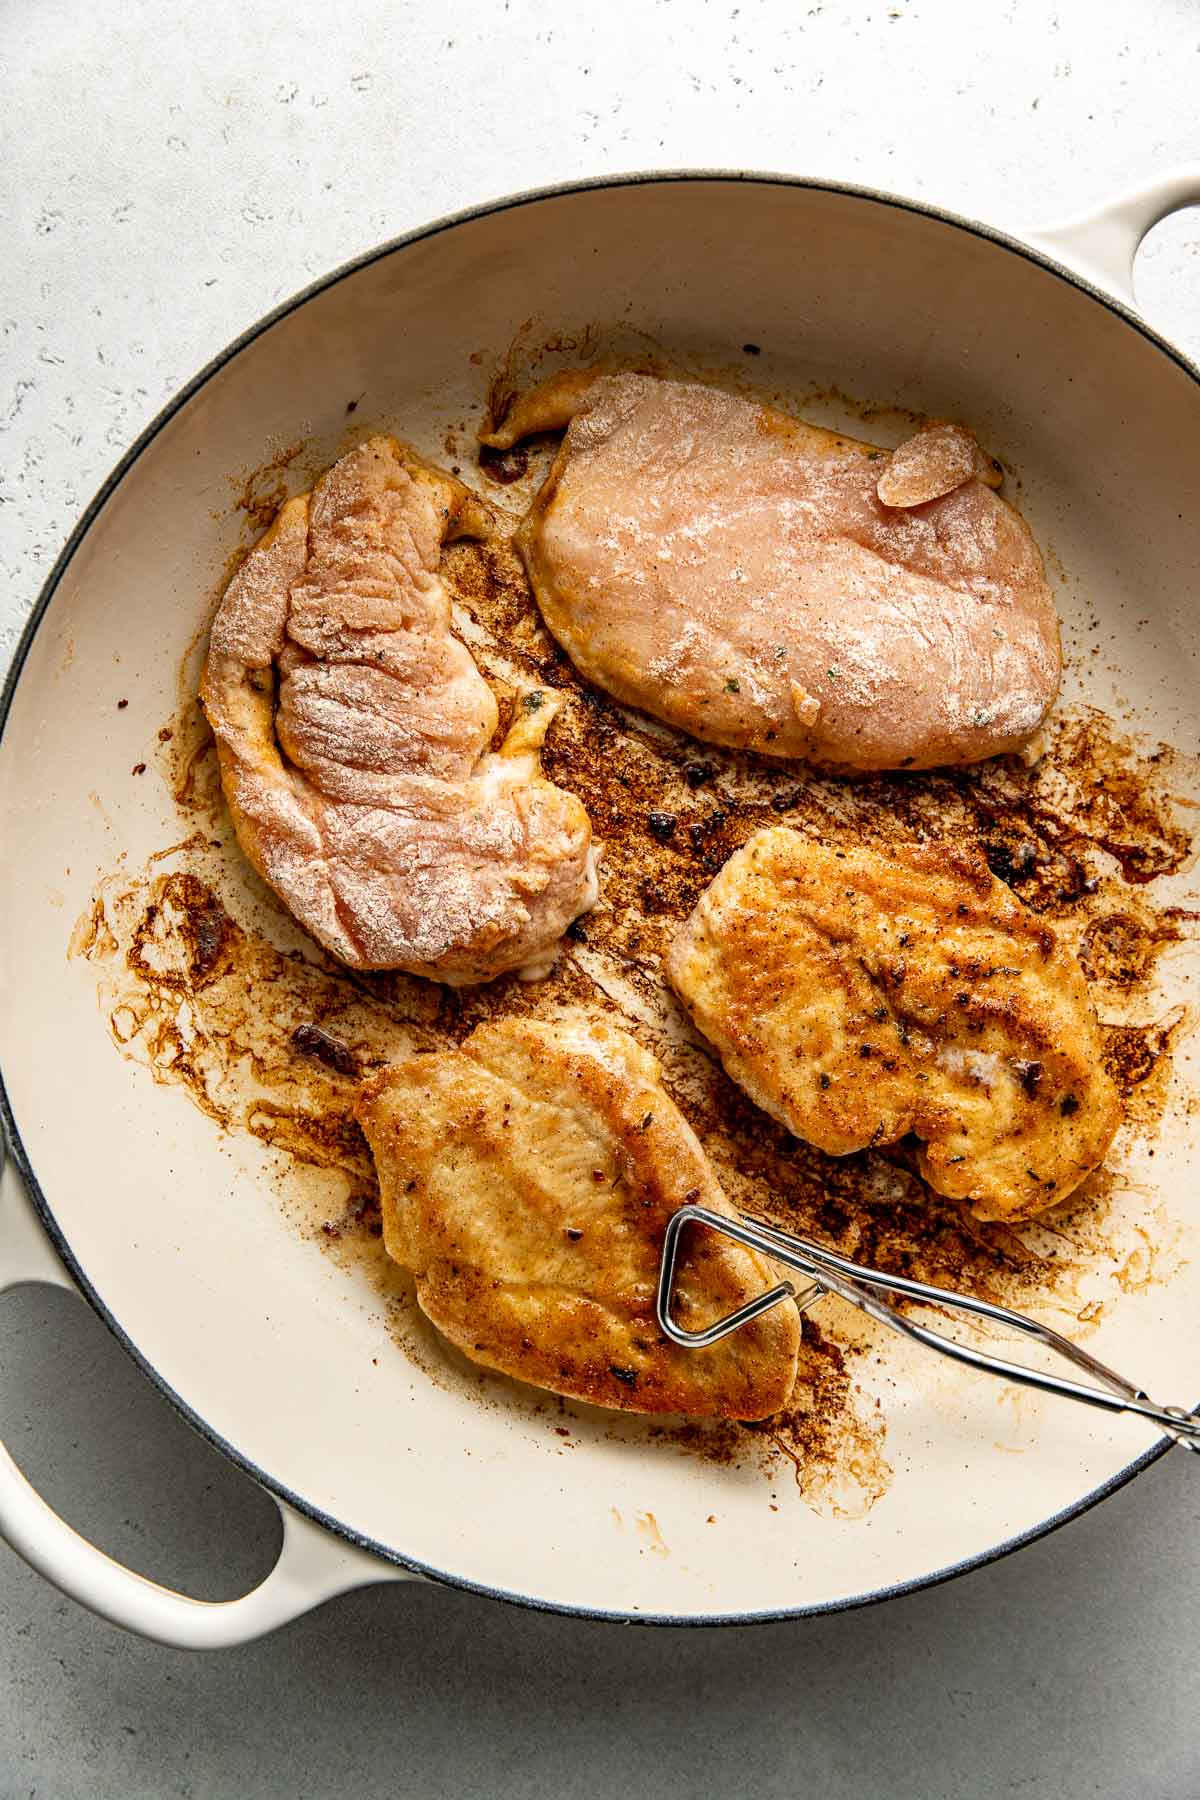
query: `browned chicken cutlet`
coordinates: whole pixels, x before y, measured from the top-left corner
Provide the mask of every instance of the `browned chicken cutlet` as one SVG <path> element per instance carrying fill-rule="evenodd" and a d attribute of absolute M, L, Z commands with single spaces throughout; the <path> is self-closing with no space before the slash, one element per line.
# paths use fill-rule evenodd
<path fill-rule="evenodd" d="M 556 708 L 548 694 L 525 694 L 499 752 L 487 753 L 498 719 L 496 699 L 451 627 L 450 601 L 437 573 L 446 538 L 487 533 L 487 512 L 469 490 L 392 438 L 375 437 L 343 457 L 308 494 L 289 501 L 233 579 L 215 618 L 201 692 L 217 743 L 223 787 L 243 850 L 303 925 L 331 954 L 355 968 L 398 969 L 462 986 L 515 969 L 543 973 L 566 926 L 594 897 L 589 821 L 580 802 L 541 777 L 538 751 Z"/>
<path fill-rule="evenodd" d="M 892 452 L 815 427 L 754 400 L 704 385 L 632 372 L 565 371 L 515 401 L 483 441 L 501 449 L 532 433 L 568 428 L 559 453 L 516 538 L 545 622 L 583 674 L 625 702 L 713 743 L 858 770 L 969 763 L 1018 746 L 1036 730 L 1054 701 L 1061 673 L 1058 620 L 1039 551 L 1021 516 L 994 492 L 1001 472 L 961 424 L 932 423 Z"/>
<path fill-rule="evenodd" d="M 657 1326 L 654 1295 L 667 1220 L 686 1202 L 733 1215 L 701 1145 L 660 1083 L 660 1065 L 624 1031 L 602 1023 L 570 1019 L 551 1024 L 512 1019 L 481 1026 L 458 1048 L 393 1065 L 367 1084 L 358 1109 L 380 1176 L 385 1247 L 416 1278 L 418 1303 L 437 1328 L 475 1362 L 551 1391 L 607 1407 L 643 1413 L 759 1419 L 786 1404 L 795 1380 L 801 1325 L 795 1308 L 785 1303 L 709 1349 L 679 1349 Z M 767 1260 L 713 1233 L 695 1231 L 682 1248 L 674 1307 L 682 1323 L 697 1329 L 748 1300 L 778 1278 Z"/>
<path fill-rule="evenodd" d="M 730 1076 L 765 1110 L 799 1137 L 838 1156 L 917 1134 L 922 1176 L 940 1193 L 968 1201 L 976 1217 L 994 1220 L 1030 1216 L 1062 1200 L 1103 1160 L 1121 1119 L 1119 1096 L 1106 1070 L 1099 1027 L 1075 956 L 973 855 L 932 844 L 897 849 L 833 848 L 781 827 L 757 832 L 722 868 L 675 939 L 667 974 L 701 1032 L 715 1045 Z"/>

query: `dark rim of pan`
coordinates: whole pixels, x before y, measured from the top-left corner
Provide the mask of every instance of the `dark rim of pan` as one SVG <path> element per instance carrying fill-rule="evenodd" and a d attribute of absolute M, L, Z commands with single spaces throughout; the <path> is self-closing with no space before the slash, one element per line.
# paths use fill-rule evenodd
<path fill-rule="evenodd" d="M 327 290 L 385 257 L 477 219 L 588 192 L 683 182 L 702 182 L 799 188 L 860 200 L 928 219 L 989 242 L 1059 278 L 1114 314 L 1200 386 L 1200 367 L 1148 325 L 1133 310 L 1042 251 L 1003 232 L 945 210 L 863 186 L 769 172 L 701 169 L 638 172 L 563 183 L 525 191 L 464 209 L 396 237 L 334 269 L 269 312 L 231 342 L 165 405 L 116 465 L 81 516 L 44 583 L 18 643 L 0 695 L 0 738 L 2 742 L 21 672 L 41 622 L 75 554 L 112 494 L 174 416 L 212 379 L 262 334 Z M 1171 1448 L 1170 1440 L 1162 1439 L 1081 1498 L 1043 1520 L 988 1549 L 933 1571 L 864 1593 L 815 1604 L 739 1612 L 684 1615 L 602 1609 L 524 1595 L 428 1565 L 345 1525 L 288 1487 L 219 1434 L 167 1382 L 123 1330 L 76 1260 L 32 1167 L 14 1117 L 3 1074 L 0 1069 L 0 1119 L 11 1154 L 50 1239 L 80 1291 L 141 1370 L 196 1431 L 269 1492 L 338 1537 L 430 1581 L 542 1611 L 613 1622 L 695 1626 L 764 1623 L 850 1610 L 929 1588 L 994 1561 L 1049 1534 L 1117 1491 Z"/>

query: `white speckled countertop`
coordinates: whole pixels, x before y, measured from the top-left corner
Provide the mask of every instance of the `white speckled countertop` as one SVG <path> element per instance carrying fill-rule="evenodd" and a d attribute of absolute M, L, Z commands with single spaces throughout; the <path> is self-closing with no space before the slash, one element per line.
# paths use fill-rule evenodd
<path fill-rule="evenodd" d="M 1017 229 L 1072 213 L 1136 179 L 1200 157 L 1200 27 L 1193 1 L 808 0 L 609 0 L 603 9 L 515 0 L 364 0 L 349 10 L 267 0 L 176 8 L 145 1 L 7 0 L 0 53 L 5 253 L 0 263 L 0 664 L 5 662 L 47 569 L 95 486 L 180 383 L 263 311 L 334 264 L 396 233 L 481 198 L 569 177 L 656 166 L 723 165 L 842 177 L 921 197 Z M 166 1800 L 172 1796 L 420 1796 L 795 1795 L 933 1800 L 1015 1795 L 1193 1800 L 1200 1791 L 1200 1565 L 1195 1544 L 1200 1476 L 1178 1451 L 1084 1519 L 1010 1559 L 935 1590 L 860 1613 L 754 1629 L 638 1632 L 515 1611 L 459 1594 L 404 1587 L 363 1591 L 246 1650 L 200 1660 L 128 1639 L 83 1613 L 0 1549 L 0 1800 Z M 212 1597 L 243 1591 L 272 1561 L 276 1530 L 271 1504 L 179 1423 L 77 1300 L 27 1287 L 0 1307 L 0 1428 L 46 1496 L 98 1542 L 147 1572 Z M 1200 219 L 1193 212 L 1160 228 L 1138 262 L 1138 298 L 1155 324 L 1200 350 Z"/>

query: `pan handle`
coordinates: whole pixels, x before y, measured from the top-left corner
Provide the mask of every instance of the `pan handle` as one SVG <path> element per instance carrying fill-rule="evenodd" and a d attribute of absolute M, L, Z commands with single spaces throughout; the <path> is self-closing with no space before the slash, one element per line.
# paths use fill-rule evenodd
<path fill-rule="evenodd" d="M 283 1522 L 282 1546 L 276 1564 L 259 1586 L 235 1600 L 215 1603 L 195 1600 L 136 1574 L 91 1544 L 47 1506 L 0 1442 L 0 1535 L 26 1562 L 72 1598 L 113 1623 L 162 1644 L 181 1649 L 224 1649 L 254 1640 L 340 1593 L 377 1582 L 422 1578 L 339 1539 L 276 1499 Z M 78 1292 L 50 1243 L 11 1158 L 0 1172 L 0 1291 L 27 1282 L 43 1282 Z"/>
<path fill-rule="evenodd" d="M 1028 234 L 1032 244 L 1093 283 L 1111 291 L 1127 303 L 1136 306 L 1133 284 L 1133 262 L 1143 239 L 1154 226 L 1169 215 L 1188 206 L 1200 203 L 1200 164 L 1189 165 L 1129 189 L 1084 216 Z"/>

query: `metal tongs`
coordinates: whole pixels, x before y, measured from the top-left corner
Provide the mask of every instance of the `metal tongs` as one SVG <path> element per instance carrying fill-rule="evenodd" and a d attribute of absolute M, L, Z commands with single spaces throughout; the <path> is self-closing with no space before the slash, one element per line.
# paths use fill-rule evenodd
<path fill-rule="evenodd" d="M 1147 1419 L 1189 1450 L 1200 1452 L 1200 1416 L 1183 1408 L 1157 1406 L 1143 1390 L 1049 1327 L 989 1302 L 865 1267 L 809 1242 L 746 1218 L 727 1217 L 698 1205 L 686 1205 L 673 1215 L 665 1232 L 657 1298 L 657 1316 L 663 1332 L 684 1349 L 710 1346 L 788 1298 L 802 1311 L 832 1293 L 905 1337 L 953 1360 L 1013 1382 L 1115 1413 L 1128 1412 Z M 800 1289 L 786 1279 L 703 1330 L 689 1331 L 671 1317 L 671 1303 L 681 1235 L 690 1225 L 705 1226 L 808 1277 L 808 1284 Z M 879 1295 L 902 1296 L 978 1318 L 1033 1339 L 1100 1383 L 1098 1387 L 1014 1363 L 968 1346 L 920 1324 L 900 1312 Z"/>

